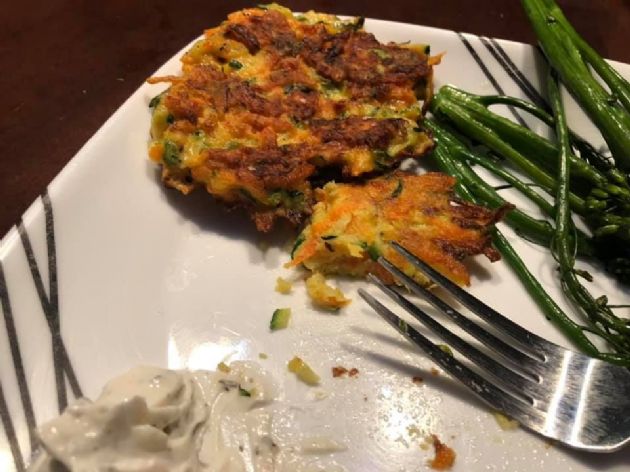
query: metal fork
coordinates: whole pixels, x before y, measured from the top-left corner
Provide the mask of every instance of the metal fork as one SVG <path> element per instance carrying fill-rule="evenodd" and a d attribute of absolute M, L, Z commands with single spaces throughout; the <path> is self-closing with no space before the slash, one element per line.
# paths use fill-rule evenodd
<path fill-rule="evenodd" d="M 409 340 L 428 354 L 431 359 L 457 379 L 493 408 L 516 420 L 524 426 L 544 436 L 581 450 L 597 452 L 612 452 L 630 442 L 630 370 L 562 348 L 522 328 L 465 291 L 399 245 L 393 242 L 392 247 L 415 267 L 425 273 L 432 281 L 446 290 L 461 303 L 504 335 L 508 342 L 502 340 L 451 307 L 426 288 L 422 287 L 387 260 L 381 257 L 378 262 L 413 292 L 424 299 L 455 322 L 459 326 L 498 355 L 491 357 L 450 331 L 403 296 L 373 275 L 368 276 L 380 289 L 422 323 L 476 365 L 482 374 L 464 365 L 405 322 L 364 290 L 359 288 L 360 296 L 381 316 Z"/>

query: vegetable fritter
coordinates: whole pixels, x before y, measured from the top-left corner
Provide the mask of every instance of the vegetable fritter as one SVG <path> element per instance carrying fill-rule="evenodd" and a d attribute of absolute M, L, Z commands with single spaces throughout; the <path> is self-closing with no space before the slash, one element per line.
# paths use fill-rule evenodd
<path fill-rule="evenodd" d="M 490 227 L 502 216 L 503 208 L 495 211 L 457 200 L 453 192 L 455 179 L 444 174 L 430 173 L 419 175 L 398 171 L 387 176 L 375 178 L 363 184 L 341 184 L 332 182 L 315 191 L 317 202 L 314 206 L 310 224 L 305 228 L 296 241 L 289 266 L 302 265 L 317 273 L 363 276 L 371 271 L 387 282 L 393 282 L 391 275 L 375 262 L 381 254 L 400 267 L 404 272 L 422 282 L 427 280 L 387 244 L 395 241 L 457 283 L 468 286 L 470 277 L 463 260 L 468 256 L 483 254 L 493 261 L 499 259 L 499 254 L 491 245 Z"/>
<path fill-rule="evenodd" d="M 162 165 L 163 183 L 186 194 L 200 185 L 218 199 L 232 206 L 244 206 L 252 215 L 259 230 L 268 231 L 279 216 L 298 225 L 310 213 L 313 200 L 313 180 L 322 168 L 333 167 L 349 178 L 380 173 L 394 167 L 403 159 L 420 157 L 433 146 L 432 139 L 417 125 L 422 117 L 421 100 L 428 101 L 431 95 L 432 63 L 425 45 L 382 44 L 362 28 L 362 20 L 342 21 L 334 16 L 310 12 L 295 17 L 289 9 L 273 4 L 232 13 L 220 26 L 209 30 L 182 58 L 183 75 L 151 78 L 150 83 L 168 82 L 171 87 L 152 101 L 153 114 L 149 155 Z"/>

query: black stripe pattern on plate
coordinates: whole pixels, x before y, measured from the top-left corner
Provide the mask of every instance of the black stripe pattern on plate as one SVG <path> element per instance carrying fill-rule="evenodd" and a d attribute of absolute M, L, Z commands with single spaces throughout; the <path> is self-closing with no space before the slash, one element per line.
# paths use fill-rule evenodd
<path fill-rule="evenodd" d="M 54 368 L 58 407 L 60 412 L 64 410 L 68 403 L 66 380 L 75 398 L 82 397 L 82 391 L 61 335 L 58 282 L 57 259 L 53 210 L 50 195 L 46 192 L 41 198 L 44 208 L 48 273 L 48 293 L 44 286 L 42 273 L 35 257 L 31 241 L 23 221 L 18 224 L 18 231 L 35 288 L 51 335 L 53 364 Z M 0 300 L 16 377 L 25 419 L 29 434 L 29 447 L 32 452 L 38 441 L 35 435 L 36 421 L 19 344 L 19 336 L 15 326 L 3 265 L 0 260 Z M 25 471 L 25 460 L 18 441 L 14 420 L 11 416 L 5 396 L 5 390 L 0 383 L 0 420 L 8 441 L 16 471 Z"/>

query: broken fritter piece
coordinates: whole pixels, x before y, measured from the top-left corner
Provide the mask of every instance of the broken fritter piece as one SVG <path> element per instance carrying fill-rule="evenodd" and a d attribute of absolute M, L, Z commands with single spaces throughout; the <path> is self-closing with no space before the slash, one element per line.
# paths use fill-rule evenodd
<path fill-rule="evenodd" d="M 314 200 L 311 182 L 322 168 L 335 168 L 349 178 L 384 172 L 396 166 L 405 158 L 418 158 L 434 146 L 430 136 L 416 124 L 423 118 L 420 100 L 429 100 L 431 93 L 432 66 L 424 46 L 382 44 L 371 34 L 364 31 L 359 20 L 343 21 L 334 16 L 310 12 L 295 17 L 288 9 L 273 4 L 232 13 L 220 26 L 207 30 L 204 35 L 182 58 L 183 75 L 151 78 L 148 83 L 169 83 L 170 87 L 150 102 L 153 110 L 149 156 L 162 166 L 162 179 L 165 184 L 186 194 L 200 186 L 219 200 L 233 207 L 244 207 L 252 216 L 259 231 L 269 231 L 278 217 L 298 225 L 309 214 Z"/>
<path fill-rule="evenodd" d="M 419 175 L 397 171 L 390 175 L 372 179 L 363 184 L 347 184 L 329 183 L 315 192 L 317 202 L 314 206 L 311 222 L 297 239 L 289 266 L 303 265 L 308 269 L 317 273 L 350 275 L 363 277 L 368 273 L 375 273 L 388 283 L 393 283 L 392 276 L 375 262 L 382 255 L 400 267 L 406 273 L 420 282 L 426 282 L 426 278 L 403 259 L 388 243 L 395 241 L 457 283 L 468 286 L 471 278 L 463 261 L 468 256 L 484 254 L 492 261 L 499 259 L 499 254 L 491 245 L 490 228 L 502 216 L 502 210 L 495 211 L 457 200 L 453 192 L 455 179 L 444 174 L 430 173 Z"/>

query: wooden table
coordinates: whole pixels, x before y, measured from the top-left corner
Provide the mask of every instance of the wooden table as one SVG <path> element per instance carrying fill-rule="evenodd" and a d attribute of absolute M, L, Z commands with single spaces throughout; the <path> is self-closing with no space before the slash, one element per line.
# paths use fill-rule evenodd
<path fill-rule="evenodd" d="M 0 189 L 0 237 L 19 220 L 21 214 L 84 143 L 128 96 L 161 64 L 206 28 L 218 24 L 231 11 L 256 4 L 252 2 L 216 0 L 184 0 L 177 2 L 162 0 L 52 0 L 48 2 L 5 2 L 0 17 Z M 534 38 L 518 0 L 443 0 L 435 1 L 401 0 L 353 0 L 349 1 L 318 0 L 314 1 L 284 1 L 285 5 L 295 10 L 313 9 L 343 14 L 382 18 L 474 33 L 532 43 Z M 628 43 L 630 24 L 630 3 L 626 0 L 560 0 L 560 4 L 573 24 L 603 56 L 630 63 Z"/>

